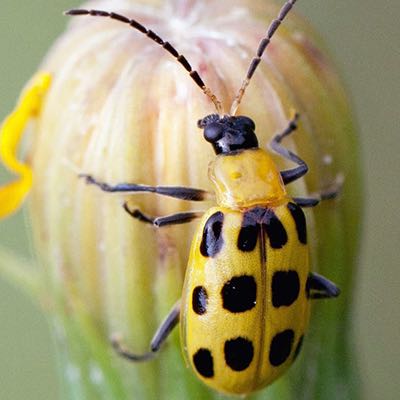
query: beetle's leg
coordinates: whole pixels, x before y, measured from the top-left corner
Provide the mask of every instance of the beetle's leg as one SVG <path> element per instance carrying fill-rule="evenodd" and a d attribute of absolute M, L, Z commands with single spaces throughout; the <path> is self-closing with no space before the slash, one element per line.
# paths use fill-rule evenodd
<path fill-rule="evenodd" d="M 304 198 L 294 197 L 293 200 L 297 205 L 304 208 L 313 207 L 314 207 L 320 203 L 321 199 L 322 198 L 316 197 Z"/>
<path fill-rule="evenodd" d="M 79 177 L 84 178 L 87 184 L 95 185 L 105 192 L 120 193 L 128 194 L 150 192 L 183 200 L 192 201 L 203 201 L 212 198 L 212 194 L 204 190 L 186 187 L 172 186 L 151 186 L 138 184 L 122 183 L 115 185 L 111 185 L 107 183 L 96 180 L 93 176 L 86 174 L 80 174 Z"/>
<path fill-rule="evenodd" d="M 155 357 L 161 346 L 165 341 L 171 332 L 178 323 L 180 314 L 180 299 L 174 306 L 167 316 L 160 325 L 152 339 L 150 346 L 150 351 L 142 354 L 134 354 L 127 350 L 123 347 L 118 339 L 114 338 L 111 339 L 112 346 L 119 355 L 131 361 L 137 362 L 150 360 Z"/>
<path fill-rule="evenodd" d="M 282 181 L 286 184 L 290 183 L 300 178 L 306 174 L 308 170 L 308 166 L 302 159 L 292 152 L 286 148 L 281 145 L 281 141 L 287 136 L 294 132 L 297 128 L 297 122 L 299 117 L 299 113 L 295 113 L 293 118 L 289 122 L 285 130 L 280 133 L 275 135 L 270 143 L 270 148 L 283 157 L 299 165 L 300 166 L 287 170 L 281 171 Z"/>
<path fill-rule="evenodd" d="M 313 299 L 320 299 L 336 297 L 340 295 L 340 290 L 334 283 L 330 281 L 326 278 L 318 274 L 314 273 L 310 273 L 306 285 L 306 290 L 308 298 Z"/>
<path fill-rule="evenodd" d="M 322 191 L 316 195 L 308 198 L 302 198 L 294 197 L 293 199 L 295 203 L 301 207 L 313 207 L 320 203 L 321 201 L 334 199 L 340 194 L 342 187 L 343 182 L 343 178 L 339 175 L 334 184 L 330 187 Z"/>
<path fill-rule="evenodd" d="M 123 207 L 128 214 L 140 221 L 151 224 L 157 227 L 161 227 L 170 225 L 174 225 L 188 223 L 197 218 L 201 217 L 205 213 L 201 212 L 182 212 L 161 217 L 154 217 L 147 215 L 143 213 L 138 209 L 130 209 L 127 203 L 124 203 Z"/>

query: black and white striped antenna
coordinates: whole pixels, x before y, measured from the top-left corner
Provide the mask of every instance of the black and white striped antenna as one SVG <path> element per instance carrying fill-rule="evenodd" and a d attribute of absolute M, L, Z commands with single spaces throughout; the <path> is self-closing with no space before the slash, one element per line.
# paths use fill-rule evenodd
<path fill-rule="evenodd" d="M 288 0 L 283 6 L 280 10 L 278 16 L 273 20 L 268 28 L 265 36 L 260 42 L 255 56 L 252 60 L 248 69 L 246 77 L 243 82 L 231 106 L 230 115 L 235 115 L 238 107 L 243 97 L 253 75 L 261 61 L 263 55 L 273 36 L 280 25 L 294 5 L 297 0 Z"/>
<path fill-rule="evenodd" d="M 222 114 L 222 104 L 209 88 L 207 87 L 197 71 L 193 69 L 191 65 L 184 55 L 180 54 L 168 41 L 165 41 L 153 31 L 147 28 L 135 20 L 116 13 L 99 10 L 72 9 L 65 12 L 66 15 L 73 16 L 81 16 L 85 15 L 97 17 L 107 17 L 129 25 L 131 27 L 137 30 L 159 45 L 172 55 L 184 68 L 189 74 L 189 75 L 196 84 L 213 103 L 218 113 Z"/>

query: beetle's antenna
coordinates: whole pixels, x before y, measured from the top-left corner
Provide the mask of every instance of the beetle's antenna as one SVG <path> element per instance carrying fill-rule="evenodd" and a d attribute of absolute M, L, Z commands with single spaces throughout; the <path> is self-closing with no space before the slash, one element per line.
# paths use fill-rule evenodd
<path fill-rule="evenodd" d="M 100 10 L 71 9 L 65 12 L 65 15 L 74 16 L 88 15 L 98 17 L 107 17 L 127 24 L 131 27 L 141 32 L 156 43 L 161 46 L 173 56 L 185 69 L 189 74 L 192 79 L 201 89 L 214 104 L 218 113 L 222 114 L 222 107 L 221 103 L 209 88 L 205 84 L 197 71 L 193 69 L 187 59 L 181 54 L 167 41 L 165 41 L 154 32 L 141 24 L 135 20 L 113 12 L 108 12 Z"/>
<path fill-rule="evenodd" d="M 260 42 L 257 50 L 256 55 L 252 60 L 248 69 L 246 77 L 243 82 L 240 89 L 233 102 L 230 111 L 230 115 L 235 115 L 238 107 L 249 83 L 260 62 L 262 56 L 270 42 L 274 34 L 286 16 L 292 8 L 297 0 L 287 0 L 281 9 L 276 19 L 273 20 L 268 28 L 267 32 L 265 36 Z"/>

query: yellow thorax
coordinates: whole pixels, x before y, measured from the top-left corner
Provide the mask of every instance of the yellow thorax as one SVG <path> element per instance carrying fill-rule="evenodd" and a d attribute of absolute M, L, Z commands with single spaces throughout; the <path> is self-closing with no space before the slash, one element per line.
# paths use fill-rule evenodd
<path fill-rule="evenodd" d="M 271 157 L 263 149 L 250 149 L 227 155 L 218 155 L 214 161 L 209 165 L 209 176 L 215 187 L 217 202 L 221 206 L 233 209 L 239 209 L 246 208 L 261 204 L 272 206 L 279 205 L 287 200 L 287 194 L 280 173 Z"/>

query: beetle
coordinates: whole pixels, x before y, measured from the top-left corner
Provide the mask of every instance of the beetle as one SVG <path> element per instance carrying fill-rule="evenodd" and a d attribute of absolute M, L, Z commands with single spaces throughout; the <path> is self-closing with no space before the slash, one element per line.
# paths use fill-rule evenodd
<path fill-rule="evenodd" d="M 65 13 L 72 16 L 83 15 L 107 17 L 129 25 L 145 35 L 169 52 L 187 71 L 193 80 L 215 105 L 217 112 L 198 120 L 198 127 L 203 130 L 204 139 L 212 145 L 216 156 L 209 169 L 209 175 L 215 191 L 216 205 L 204 213 L 191 211 L 153 218 L 138 209 L 130 209 L 126 202 L 123 208 L 134 218 L 157 227 L 186 223 L 201 217 L 191 247 L 182 296 L 162 323 L 152 339 L 149 353 L 134 354 L 123 347 L 118 340 L 113 339 L 113 346 L 120 355 L 132 361 L 145 361 L 154 357 L 176 325 L 180 322 L 182 348 L 188 363 L 203 382 L 221 393 L 246 394 L 268 385 L 285 372 L 299 354 L 308 324 L 310 312 L 310 300 L 338 296 L 340 291 L 333 282 L 310 271 L 309 250 L 306 221 L 302 208 L 316 206 L 320 201 L 334 198 L 340 190 L 340 183 L 315 197 L 306 198 L 290 197 L 286 190 L 286 185 L 304 176 L 308 170 L 307 164 L 294 153 L 282 146 L 281 141 L 297 129 L 299 115 L 295 112 L 285 130 L 274 137 L 269 145 L 273 151 L 296 164 L 295 168 L 279 171 L 270 154 L 259 147 L 253 120 L 246 116 L 235 116 L 236 111 L 251 79 L 273 35 L 297 0 L 288 0 L 282 7 L 277 18 L 272 21 L 251 62 L 245 78 L 228 115 L 222 115 L 222 106 L 218 99 L 204 83 L 199 74 L 173 46 L 135 20 L 116 13 L 98 10 L 73 9 Z M 89 174 L 80 174 L 87 184 L 95 185 L 105 192 L 116 192 L 128 194 L 147 192 L 189 201 L 202 201 L 213 197 L 208 191 L 193 188 L 168 186 L 151 186 L 132 183 L 110 184 L 99 180 Z"/>

